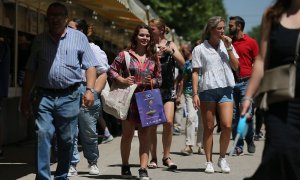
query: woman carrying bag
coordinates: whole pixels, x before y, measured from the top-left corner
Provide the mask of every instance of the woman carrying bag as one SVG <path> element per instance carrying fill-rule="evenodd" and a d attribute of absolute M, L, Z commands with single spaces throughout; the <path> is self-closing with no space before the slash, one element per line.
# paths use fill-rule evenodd
<path fill-rule="evenodd" d="M 155 44 L 153 37 L 151 28 L 145 25 L 140 25 L 136 27 L 131 39 L 131 46 L 128 50 L 120 52 L 111 65 L 109 73 L 114 81 L 129 86 L 136 83 L 138 85 L 135 92 L 151 89 L 151 83 L 157 88 L 161 83 L 161 79 L 159 67 L 160 67 L 156 54 L 154 50 Z M 141 126 L 140 118 L 136 103 L 135 97 L 133 95 L 128 114 L 127 119 L 122 121 L 122 133 L 121 146 L 122 168 L 121 173 L 123 178 L 132 178 L 129 163 L 129 158 L 132 140 L 135 128 L 138 128 L 138 136 L 140 144 L 139 151 L 140 165 L 139 174 L 140 180 L 148 180 L 149 178 L 146 168 L 147 168 L 149 149 L 149 127 L 143 128 Z M 130 57 L 130 62 L 127 68 L 125 57 L 125 53 L 129 53 Z"/>
<path fill-rule="evenodd" d="M 241 115 L 245 115 L 254 100 L 252 98 L 261 86 L 260 82 L 264 76 L 264 69 L 270 69 L 279 68 L 284 65 L 293 63 L 296 59 L 297 63 L 295 97 L 290 100 L 285 100 L 274 103 L 268 103 L 268 109 L 265 116 L 266 136 L 265 144 L 263 153 L 262 162 L 253 176 L 246 179 L 257 180 L 263 179 L 268 180 L 275 179 L 280 180 L 287 179 L 300 180 L 300 158 L 299 154 L 300 148 L 299 140 L 300 134 L 300 82 L 299 59 L 295 58 L 296 53 L 299 52 L 299 42 L 298 38 L 300 30 L 300 0 L 277 0 L 274 5 L 266 10 L 263 16 L 262 24 L 261 49 L 260 58 L 255 62 L 253 71 L 243 103 L 243 109 Z"/>

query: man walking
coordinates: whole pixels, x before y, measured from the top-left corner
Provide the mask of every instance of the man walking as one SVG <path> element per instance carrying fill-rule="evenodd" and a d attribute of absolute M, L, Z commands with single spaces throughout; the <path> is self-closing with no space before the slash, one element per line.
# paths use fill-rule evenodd
<path fill-rule="evenodd" d="M 80 138 L 84 156 L 87 160 L 89 165 L 88 166 L 90 175 L 97 175 L 100 173 L 98 168 L 97 163 L 99 156 L 98 144 L 97 123 L 98 118 L 102 118 L 102 107 L 99 96 L 106 83 L 107 77 L 106 71 L 107 71 L 109 67 L 107 57 L 104 51 L 101 50 L 99 46 L 96 45 L 92 42 L 90 42 L 91 49 L 92 49 L 100 65 L 97 68 L 97 74 L 99 74 L 95 84 L 94 101 L 94 105 L 90 107 L 86 107 L 84 106 L 80 108 L 80 112 L 78 118 L 78 128 L 79 132 L 77 133 L 79 138 Z M 74 144 L 74 150 L 69 171 L 68 176 L 74 176 L 78 175 L 76 167 L 80 160 L 80 154 L 78 150 L 78 139 L 76 136 Z M 87 36 L 88 26 L 87 22 L 83 19 L 75 19 L 77 18 L 71 20 L 68 24 L 69 27 L 77 30 L 82 32 Z M 84 77 L 80 90 L 82 96 L 86 90 L 86 82 Z M 82 74 L 85 74 L 84 70 Z"/>
<path fill-rule="evenodd" d="M 258 45 L 255 39 L 250 37 L 243 32 L 245 25 L 244 19 L 239 16 L 231 16 L 229 23 L 229 33 L 233 40 L 232 44 L 236 50 L 236 51 L 240 58 L 239 59 L 240 68 L 236 75 L 236 84 L 233 90 L 234 100 L 235 105 L 234 110 L 234 117 L 232 125 L 232 135 L 234 139 L 237 132 L 237 126 L 239 121 L 240 115 L 240 106 L 245 97 L 246 90 L 252 71 L 252 67 L 254 62 L 258 55 L 259 51 Z M 255 153 L 256 148 L 253 139 L 254 133 L 252 120 L 249 124 L 248 131 L 246 135 L 245 140 L 247 144 L 247 149 L 249 153 Z M 243 150 L 244 142 L 241 138 L 236 145 L 235 150 L 235 155 L 243 155 Z M 253 115 L 253 107 L 251 110 L 251 118 Z"/>
<path fill-rule="evenodd" d="M 67 179 L 67 176 L 73 151 L 73 146 L 80 105 L 80 93 L 78 88 L 82 79 L 81 68 L 86 70 L 87 87 L 82 100 L 82 105 L 88 107 L 94 104 L 94 96 L 93 92 L 96 76 L 96 71 L 95 67 L 99 64 L 96 59 L 85 35 L 78 31 L 66 27 L 68 16 L 67 7 L 60 3 L 51 3 L 47 10 L 47 22 L 50 30 L 41 34 L 36 37 L 33 43 L 31 53 L 26 68 L 22 98 L 21 99 L 21 111 L 26 117 L 30 112 L 29 106 L 30 94 L 34 84 L 38 92 L 34 102 L 36 106 L 34 110 L 36 122 L 37 144 L 37 158 L 36 179 L 51 180 L 50 161 L 50 157 L 51 141 L 55 132 L 57 137 L 58 161 L 54 179 Z"/>

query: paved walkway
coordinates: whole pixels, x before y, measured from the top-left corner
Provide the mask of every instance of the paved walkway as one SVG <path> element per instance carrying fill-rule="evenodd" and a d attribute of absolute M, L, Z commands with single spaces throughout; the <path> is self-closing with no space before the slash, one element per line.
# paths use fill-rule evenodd
<path fill-rule="evenodd" d="M 194 149 L 194 154 L 190 156 L 181 156 L 180 151 L 184 145 L 184 135 L 177 136 L 173 136 L 173 140 L 171 156 L 173 160 L 178 166 L 178 171 L 168 171 L 162 164 L 160 160 L 158 163 L 159 168 L 151 170 L 148 170 L 149 176 L 154 180 L 181 180 L 188 179 L 192 180 L 196 179 L 211 180 L 241 180 L 245 177 L 251 176 L 255 171 L 259 164 L 261 157 L 264 141 L 256 141 L 256 153 L 252 155 L 246 152 L 244 156 L 232 157 L 226 157 L 229 163 L 232 171 L 228 174 L 222 174 L 216 164 L 218 158 L 219 138 L 219 134 L 214 134 L 214 142 L 213 159 L 215 162 L 215 168 L 216 172 L 213 174 L 208 174 L 204 173 L 205 156 L 196 154 L 197 148 Z M 28 180 L 32 180 L 35 178 L 34 169 L 34 143 L 27 142 L 4 147 L 6 160 L 0 160 L 0 180 L 13 180 L 17 179 Z M 116 137 L 113 141 L 107 144 L 99 144 L 100 154 L 100 158 L 98 163 L 101 173 L 99 176 L 88 176 L 88 165 L 81 152 L 81 161 L 78 165 L 79 176 L 70 178 L 70 180 L 97 179 L 122 179 L 120 175 L 121 158 L 120 157 L 120 137 Z M 134 176 L 138 176 L 139 161 L 138 156 L 138 138 L 134 137 L 132 144 L 130 162 L 132 166 L 131 170 Z M 54 173 L 56 167 L 56 163 L 51 166 L 52 173 Z M 162 151 L 161 143 L 158 143 L 158 152 Z M 158 130 L 158 139 L 161 140 L 161 132 Z M 159 161 L 162 157 L 162 154 L 158 154 Z M 229 150 L 233 142 L 231 140 Z"/>

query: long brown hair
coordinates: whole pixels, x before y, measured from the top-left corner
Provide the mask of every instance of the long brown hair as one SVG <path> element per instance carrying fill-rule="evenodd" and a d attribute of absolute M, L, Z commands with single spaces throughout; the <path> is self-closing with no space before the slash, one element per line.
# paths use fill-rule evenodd
<path fill-rule="evenodd" d="M 156 42 L 155 44 L 153 33 L 151 28 L 147 25 L 138 25 L 135 29 L 132 36 L 131 37 L 131 43 L 130 48 L 134 50 L 137 48 L 137 37 L 139 33 L 140 29 L 147 29 L 150 35 L 150 40 L 146 48 L 146 56 L 151 59 L 155 61 L 155 70 L 156 72 L 160 72 L 160 63 L 157 55 L 156 48 Z"/>
<path fill-rule="evenodd" d="M 277 0 L 274 4 L 267 9 L 264 14 L 263 17 L 261 25 L 261 35 L 262 39 L 269 39 L 270 32 L 272 28 L 273 27 L 278 25 L 282 14 L 291 6 L 291 1 L 293 0 Z M 263 46 L 262 43 L 261 46 Z"/>
<path fill-rule="evenodd" d="M 139 33 L 140 29 L 147 29 L 150 35 L 150 40 L 146 48 L 146 54 L 148 57 L 152 57 L 155 53 L 154 49 L 156 48 L 152 30 L 149 26 L 145 25 L 138 25 L 135 29 L 132 36 L 131 37 L 131 43 L 130 48 L 134 50 L 137 48 L 137 37 Z"/>
<path fill-rule="evenodd" d="M 275 24 L 278 24 L 281 16 L 291 5 L 291 0 L 277 0 L 274 5 L 269 8 L 268 9 L 266 12 L 266 16 L 267 20 Z"/>

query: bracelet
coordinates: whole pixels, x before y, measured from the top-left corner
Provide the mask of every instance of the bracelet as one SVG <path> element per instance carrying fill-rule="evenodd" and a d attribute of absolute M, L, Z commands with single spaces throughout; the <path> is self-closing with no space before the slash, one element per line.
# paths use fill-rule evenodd
<path fill-rule="evenodd" d="M 249 100 L 252 104 L 254 101 L 252 97 L 248 97 L 247 96 L 243 97 L 242 101 L 248 100 L 248 102 Z"/>
<path fill-rule="evenodd" d="M 193 97 L 199 94 L 197 93 L 193 93 L 192 97 Z"/>

